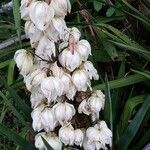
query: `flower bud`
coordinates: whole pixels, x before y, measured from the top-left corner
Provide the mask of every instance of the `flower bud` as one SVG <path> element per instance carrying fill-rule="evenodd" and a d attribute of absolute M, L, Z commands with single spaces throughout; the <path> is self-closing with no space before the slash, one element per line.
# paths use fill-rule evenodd
<path fill-rule="evenodd" d="M 82 40 L 78 42 L 77 46 L 77 50 L 80 54 L 82 57 L 82 61 L 87 61 L 87 60 L 89 56 L 90 54 L 91 56 L 91 47 L 88 41 L 86 40 Z"/>
<path fill-rule="evenodd" d="M 75 114 L 75 109 L 73 105 L 66 102 L 62 103 L 58 103 L 53 106 L 53 108 L 56 118 L 59 122 L 62 126 L 63 125 L 69 122 Z"/>
<path fill-rule="evenodd" d="M 91 83 L 90 80 L 87 75 L 85 71 L 83 70 L 77 70 L 73 73 L 72 77 L 72 81 L 79 92 L 80 91 L 86 91 L 89 86 L 90 88 Z"/>
<path fill-rule="evenodd" d="M 36 54 L 37 55 L 41 57 L 43 59 L 47 60 L 51 60 L 53 54 L 54 58 L 56 56 L 55 47 L 55 43 L 54 42 L 49 40 L 46 36 L 43 36 L 40 41 L 38 46 L 35 52 Z"/>
<path fill-rule="evenodd" d="M 73 71 L 81 65 L 81 57 L 79 53 L 75 51 L 74 52 L 73 54 L 69 49 L 65 49 L 61 54 L 60 52 L 59 59 L 60 64 L 71 72 Z"/>
<path fill-rule="evenodd" d="M 30 72 L 33 67 L 33 56 L 25 50 L 23 49 L 19 50 L 17 50 L 14 56 L 14 59 L 16 63 L 18 68 L 19 68 L 20 72 L 20 74 L 25 75 L 26 75 Z"/>
<path fill-rule="evenodd" d="M 36 27 L 31 21 L 27 21 L 25 24 L 25 29 L 26 37 L 30 39 L 30 41 L 32 48 L 36 48 L 38 44 L 38 43 L 43 35 L 43 33 L 38 29 Z"/>
<path fill-rule="evenodd" d="M 80 146 L 81 147 L 83 143 L 84 138 L 84 134 L 82 130 L 78 129 L 77 128 L 74 132 L 75 134 L 75 138 L 74 142 L 75 144 Z"/>
<path fill-rule="evenodd" d="M 47 29 L 50 23 L 54 16 L 54 10 L 51 6 L 51 5 L 49 6 L 46 2 L 42 1 L 39 1 L 32 3 L 30 7 L 29 14 L 30 18 L 34 24 L 35 24 L 38 29 L 43 31 Z"/>
<path fill-rule="evenodd" d="M 35 70 L 29 74 L 27 76 L 25 80 L 26 86 L 29 91 L 30 91 L 34 88 L 39 86 L 44 78 L 48 77 L 47 76 L 45 71 L 40 69 L 36 69 L 38 70 Z"/>
<path fill-rule="evenodd" d="M 82 69 L 84 69 L 85 70 L 91 80 L 92 80 L 92 77 L 94 80 L 98 80 L 99 79 L 99 75 L 98 75 L 97 71 L 93 65 L 92 62 L 88 61 L 87 61 L 83 64 Z"/>
<path fill-rule="evenodd" d="M 83 113 L 87 115 L 90 115 L 91 113 L 91 111 L 86 99 L 84 100 L 80 103 L 80 104 L 78 108 L 78 111 L 80 114 Z"/>
<path fill-rule="evenodd" d="M 64 19 L 65 16 L 65 14 L 66 16 L 68 11 L 70 14 L 71 8 L 70 0 L 55 0 L 51 2 L 51 4 L 54 8 L 55 12 L 55 15 L 58 17 L 63 17 Z"/>
<path fill-rule="evenodd" d="M 43 104 L 40 105 L 40 106 L 36 108 L 32 111 L 31 115 L 33 122 L 32 121 L 32 126 L 34 130 L 34 131 L 38 131 L 38 132 L 42 130 L 43 128 L 43 126 L 41 120 L 41 116 L 42 112 L 44 109 L 45 105 Z"/>
<path fill-rule="evenodd" d="M 71 124 L 67 124 L 69 125 L 66 125 L 60 128 L 59 131 L 59 139 L 66 145 L 70 145 L 70 146 L 74 145 L 74 137 L 75 139 L 74 129 Z"/>
<path fill-rule="evenodd" d="M 48 102 L 52 102 L 57 100 L 56 99 L 57 97 L 62 95 L 64 87 L 62 82 L 61 81 L 58 77 L 48 77 L 44 79 L 41 84 L 41 89 L 44 95 L 48 100 Z"/>
<path fill-rule="evenodd" d="M 53 131 L 57 125 L 58 122 L 57 121 L 55 117 L 55 115 L 52 109 L 50 108 L 45 108 L 42 113 L 41 116 L 41 120 L 44 130 L 47 132 Z"/>

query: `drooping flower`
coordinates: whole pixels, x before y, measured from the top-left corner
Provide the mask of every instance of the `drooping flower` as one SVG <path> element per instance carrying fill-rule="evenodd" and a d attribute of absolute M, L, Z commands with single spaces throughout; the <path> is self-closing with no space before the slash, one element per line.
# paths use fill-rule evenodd
<path fill-rule="evenodd" d="M 46 30 L 51 22 L 52 18 L 53 20 L 54 14 L 54 10 L 52 6 L 47 4 L 46 2 L 42 1 L 36 1 L 38 2 L 33 2 L 30 7 L 29 14 L 31 20 L 39 30 L 43 31 Z"/>
<path fill-rule="evenodd" d="M 74 129 L 71 124 L 66 124 L 68 125 L 62 126 L 59 130 L 59 139 L 66 145 L 70 145 L 70 146 L 74 145 L 74 137 L 75 139 Z"/>
<path fill-rule="evenodd" d="M 30 20 L 29 14 L 29 10 L 31 3 L 35 2 L 37 0 L 21 0 L 20 13 L 21 11 L 21 18 L 25 20 Z"/>
<path fill-rule="evenodd" d="M 19 49 L 21 50 L 17 50 L 14 56 L 14 59 L 16 63 L 18 68 L 19 68 L 20 72 L 20 74 L 25 75 L 26 75 L 32 70 L 33 66 L 33 55 L 32 57 L 31 53 L 29 53 L 24 49 Z"/>
<path fill-rule="evenodd" d="M 40 106 L 36 108 L 32 111 L 31 115 L 33 122 L 32 121 L 32 126 L 34 130 L 34 131 L 38 131 L 38 132 L 42 130 L 43 128 L 43 126 L 41 120 L 42 111 L 44 110 L 45 106 L 46 105 L 42 104 Z"/>
<path fill-rule="evenodd" d="M 86 91 L 88 87 L 92 86 L 91 85 L 90 79 L 88 77 L 85 71 L 83 70 L 77 70 L 73 73 L 72 77 L 72 81 L 79 92 L 80 91 Z"/>
<path fill-rule="evenodd" d="M 63 125 L 69 122 L 75 114 L 75 109 L 73 105 L 66 102 L 62 103 L 58 102 L 60 103 L 55 104 L 53 107 L 54 112 L 57 120 L 58 120 L 61 125 Z"/>
<path fill-rule="evenodd" d="M 75 144 L 80 146 L 81 147 L 83 143 L 84 138 L 84 134 L 82 130 L 81 129 L 77 129 L 73 132 L 75 133 L 75 138 L 74 142 Z"/>
<path fill-rule="evenodd" d="M 80 103 L 80 104 L 78 108 L 78 111 L 80 114 L 83 113 L 87 115 L 90 115 L 91 113 L 91 111 L 86 99 L 84 100 Z"/>
<path fill-rule="evenodd" d="M 35 70 L 29 74 L 27 76 L 25 79 L 26 86 L 29 91 L 30 91 L 34 88 L 38 87 L 41 83 L 43 79 L 47 77 L 46 72 L 45 71 L 40 69 L 37 69 Z"/>
<path fill-rule="evenodd" d="M 53 7 L 55 11 L 55 16 L 59 17 L 63 17 L 64 18 L 68 11 L 70 14 L 71 8 L 70 0 L 52 0 L 51 4 Z"/>
<path fill-rule="evenodd" d="M 35 24 L 30 21 L 27 21 L 25 24 L 25 28 L 26 38 L 29 38 L 30 39 L 30 43 L 32 47 L 32 48 L 36 48 L 38 46 L 38 42 L 39 42 L 43 35 L 43 33 L 37 28 L 36 28 Z"/>
<path fill-rule="evenodd" d="M 74 52 L 73 54 L 69 49 L 65 49 L 61 54 L 60 52 L 59 59 L 60 64 L 71 72 L 73 71 L 80 66 L 82 61 L 81 62 L 81 57 L 79 53 L 75 51 Z"/>
<path fill-rule="evenodd" d="M 77 44 L 77 49 L 76 49 L 80 54 L 82 58 L 82 61 L 87 61 L 87 60 L 89 56 L 90 54 L 91 56 L 91 47 L 88 41 L 86 40 L 80 40 Z"/>
<path fill-rule="evenodd" d="M 91 81 L 93 77 L 94 80 L 98 80 L 99 78 L 98 72 L 97 71 L 93 65 L 92 62 L 88 61 L 84 62 L 82 66 L 80 67 L 85 70 L 88 75 L 90 79 Z"/>
<path fill-rule="evenodd" d="M 56 101 L 57 97 L 62 95 L 64 87 L 62 82 L 61 81 L 58 77 L 48 77 L 44 79 L 41 84 L 41 89 L 44 95 L 48 100 L 49 103 L 55 101 Z"/>
<path fill-rule="evenodd" d="M 41 120 L 44 130 L 47 132 L 53 131 L 58 124 L 58 123 L 55 116 L 53 109 L 49 108 L 45 108 L 42 113 L 41 116 Z"/>

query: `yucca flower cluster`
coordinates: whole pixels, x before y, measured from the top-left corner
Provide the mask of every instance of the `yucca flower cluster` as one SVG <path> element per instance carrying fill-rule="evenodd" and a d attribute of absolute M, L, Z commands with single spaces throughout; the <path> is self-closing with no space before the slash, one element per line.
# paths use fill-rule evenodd
<path fill-rule="evenodd" d="M 30 39 L 32 50 L 21 49 L 16 52 L 14 58 L 26 85 L 27 89 L 32 93 L 30 99 L 33 110 L 31 114 L 32 120 L 33 118 L 32 126 L 35 132 L 39 132 L 35 137 L 35 146 L 40 150 L 47 149 L 41 137 L 45 139 L 54 150 L 61 150 L 64 146 L 77 146 L 82 147 L 86 150 L 92 150 L 107 149 L 106 145 L 112 145 L 112 133 L 108 128 L 105 121 L 99 121 L 99 114 L 102 108 L 104 110 L 105 100 L 105 95 L 99 90 L 93 92 L 91 85 L 91 79 L 98 80 L 99 76 L 92 63 L 88 59 L 89 55 L 91 55 L 91 47 L 88 41 L 83 39 L 81 41 L 81 33 L 76 27 L 68 28 L 67 27 L 64 19 L 67 13 L 71 12 L 71 5 L 69 0 L 47 0 L 43 1 L 31 0 L 22 0 L 20 10 L 22 19 L 26 20 L 25 29 L 26 37 Z M 80 116 L 85 120 L 86 124 L 80 125 L 82 123 Z"/>

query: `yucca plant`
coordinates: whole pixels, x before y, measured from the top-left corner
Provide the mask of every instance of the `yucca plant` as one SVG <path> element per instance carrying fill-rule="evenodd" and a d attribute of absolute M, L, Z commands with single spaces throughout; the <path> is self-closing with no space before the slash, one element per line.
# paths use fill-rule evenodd
<path fill-rule="evenodd" d="M 150 142 L 150 130 L 149 126 L 150 112 L 150 97 L 149 92 L 150 84 L 149 80 L 150 76 L 149 63 L 150 58 L 149 43 L 150 11 L 150 2 L 145 0 L 138 1 L 132 0 L 128 1 L 124 0 L 109 1 L 101 0 L 71 0 L 72 12 L 66 16 L 65 20 L 66 20 L 68 26 L 74 26 L 78 27 L 82 34 L 82 37 L 88 40 L 92 46 L 92 56 L 90 59 L 96 67 L 101 80 L 92 82 L 93 89 L 97 89 L 105 92 L 106 100 L 105 108 L 100 117 L 106 121 L 113 133 L 113 145 L 111 149 L 125 150 L 130 149 L 136 150 L 144 148 Z M 21 22 L 19 10 L 20 2 L 19 0 L 12 0 L 13 5 L 9 10 L 2 7 L 0 14 L 0 38 L 1 42 L 0 47 L 0 84 L 1 88 L 0 95 L 0 149 L 8 150 L 11 149 L 35 149 L 34 144 L 34 138 L 35 134 L 30 123 L 32 122 L 30 115 L 31 111 L 30 105 L 30 93 L 26 90 L 23 79 L 15 65 L 13 58 L 15 51 L 21 48 L 29 49 L 30 47 L 29 41 L 25 39 L 23 27 L 25 22 Z M 52 149 L 46 142 L 43 138 L 43 140 L 48 149 Z M 68 149 L 80 149 L 77 147 L 68 147 Z M 6 1 L 1 1 L 1 6 L 5 5 Z"/>

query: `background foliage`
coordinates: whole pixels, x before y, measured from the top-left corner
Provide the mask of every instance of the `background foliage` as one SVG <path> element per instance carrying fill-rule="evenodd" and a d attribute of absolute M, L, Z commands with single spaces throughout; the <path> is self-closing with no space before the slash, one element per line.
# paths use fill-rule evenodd
<path fill-rule="evenodd" d="M 100 76 L 100 80 L 96 82 L 93 82 L 93 88 L 105 91 L 106 97 L 106 107 L 101 118 L 106 120 L 113 133 L 113 149 L 124 150 L 128 149 L 139 150 L 145 147 L 150 141 L 150 130 L 149 126 L 150 112 L 150 69 L 149 71 L 150 49 L 149 37 L 150 31 L 150 0 L 71 0 L 72 6 L 72 12 L 66 17 L 67 25 L 78 27 L 82 33 L 82 38 L 88 39 L 92 46 L 92 55 L 91 59 L 98 70 Z M 19 0 L 13 0 L 13 8 L 10 10 L 4 11 L 0 13 L 0 96 L 0 149 L 6 150 L 13 149 L 24 149 L 26 150 L 35 149 L 34 144 L 34 133 L 31 127 L 31 123 L 30 112 L 31 112 L 29 99 L 30 95 L 25 88 L 22 77 L 20 76 L 13 60 L 14 53 L 17 49 L 24 48 L 29 48 L 30 44 L 28 40 L 24 39 L 24 22 L 21 22 L 19 11 Z M 1 0 L 0 5 L 2 5 L 10 1 Z M 4 48 L 8 41 L 14 43 Z"/>

